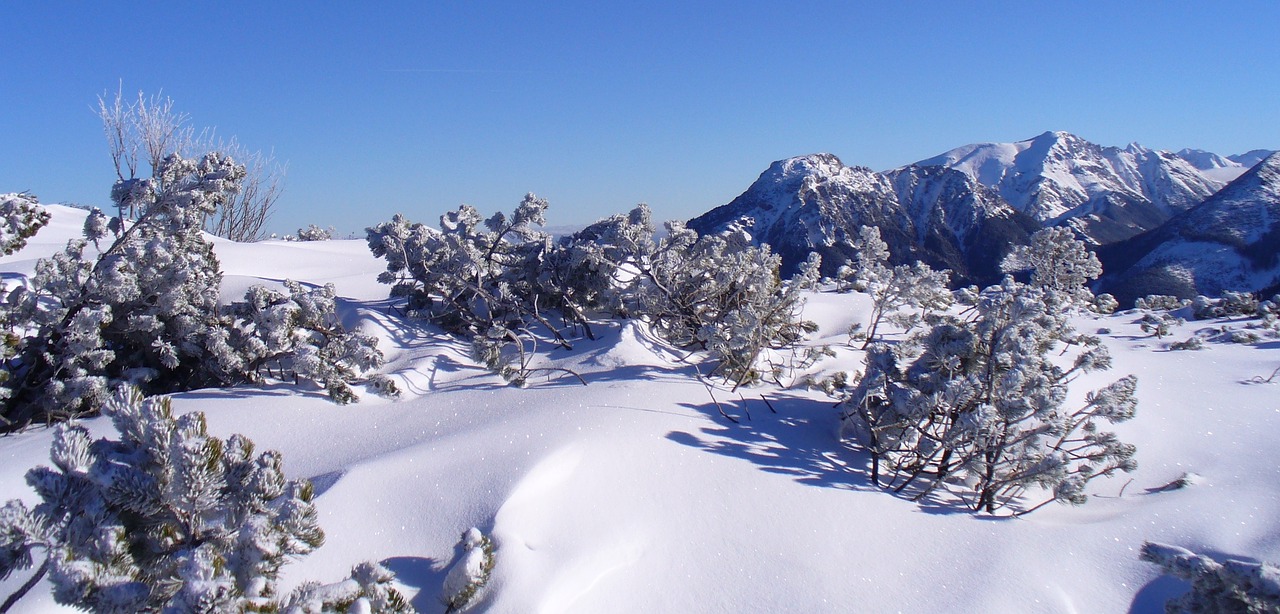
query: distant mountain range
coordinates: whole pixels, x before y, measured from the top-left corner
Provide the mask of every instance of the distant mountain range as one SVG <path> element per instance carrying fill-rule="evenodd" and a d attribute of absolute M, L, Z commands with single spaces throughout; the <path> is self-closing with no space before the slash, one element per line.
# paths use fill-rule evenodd
<path fill-rule="evenodd" d="M 706 234 L 738 227 L 781 254 L 788 273 L 813 250 L 824 256 L 823 272 L 831 274 L 857 251 L 849 240 L 861 225 L 879 226 L 896 262 L 922 261 L 953 270 L 956 283 L 989 283 L 999 278 L 998 263 L 1013 245 L 1025 243 L 1029 235 L 1044 226 L 1066 225 L 1095 247 L 1128 242 L 1196 209 L 1274 152 L 1258 150 L 1228 157 L 1189 148 L 1176 153 L 1149 149 L 1135 143 L 1123 148 L 1100 146 L 1065 132 L 1048 132 L 1016 143 L 986 143 L 963 146 L 904 167 L 883 172 L 847 166 L 832 154 L 814 154 L 775 162 L 739 197 L 688 222 L 689 227 Z M 1132 253 L 1137 247 L 1108 250 L 1108 254 Z"/>

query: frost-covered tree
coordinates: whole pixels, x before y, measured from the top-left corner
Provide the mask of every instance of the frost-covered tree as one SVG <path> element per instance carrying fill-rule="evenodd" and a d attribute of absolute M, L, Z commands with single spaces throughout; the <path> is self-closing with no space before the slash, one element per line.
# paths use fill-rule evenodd
<path fill-rule="evenodd" d="M 1134 447 L 1119 441 L 1113 433 L 1099 431 L 1100 424 L 1128 420 L 1136 410 L 1135 379 L 1131 375 L 1086 396 L 1083 406 L 1065 407 L 1067 385 L 1081 373 L 1110 367 L 1109 356 L 1095 338 L 1074 333 L 1061 311 L 1051 308 L 1044 289 L 1007 280 L 982 292 L 962 316 L 942 316 L 935 325 L 897 346 L 873 345 L 867 355 L 865 375 L 842 402 L 842 432 L 871 454 L 871 481 L 900 493 L 912 487 L 916 501 L 938 491 L 952 492 L 972 510 L 993 513 L 1010 506 L 1022 514 L 1044 504 L 1024 507 L 1020 499 L 1032 488 L 1048 490 L 1050 502 L 1085 503 L 1084 485 L 1093 478 L 1135 468 Z M 1064 369 L 1049 354 L 1064 343 L 1077 348 L 1073 363 Z"/>
<path fill-rule="evenodd" d="M 1191 591 L 1166 602 L 1166 611 L 1172 614 L 1265 613 L 1280 612 L 1280 568 L 1268 562 L 1254 563 L 1229 559 L 1221 563 L 1210 558 L 1176 546 L 1148 542 L 1143 545 L 1140 559 L 1159 565 L 1165 573 L 1191 583 Z"/>
<path fill-rule="evenodd" d="M 335 231 L 333 227 L 324 228 L 315 224 L 311 224 L 304 228 L 300 228 L 297 232 L 296 237 L 298 241 L 308 242 L 309 241 L 324 241 L 331 240 Z"/>
<path fill-rule="evenodd" d="M 1031 270 L 1031 284 L 1045 290 L 1047 299 L 1088 307 L 1095 300 L 1087 284 L 1102 274 L 1101 263 L 1083 241 L 1078 240 L 1068 227 L 1050 227 L 1038 231 L 1031 236 L 1029 245 L 1017 246 L 1002 260 L 1001 269 L 1007 273 Z"/>
<path fill-rule="evenodd" d="M 145 398 L 135 387 L 119 389 L 102 407 L 119 438 L 93 440 L 83 425 L 58 425 L 51 449 L 52 467 L 37 467 L 27 472 L 27 481 L 42 501 L 31 509 L 16 499 L 0 509 L 0 577 L 34 566 L 37 553 L 45 556 L 27 590 L 47 572 L 57 602 L 92 611 L 127 612 L 160 612 L 278 611 L 284 601 L 277 584 L 282 566 L 323 544 L 310 483 L 284 477 L 282 455 L 273 451 L 255 454 L 253 442 L 238 434 L 223 440 L 209 434 L 203 414 L 197 412 L 176 416 L 168 397 Z M 407 602 L 387 584 L 391 575 L 379 566 L 365 563 L 352 572 L 353 587 L 342 585 L 348 606 L 358 599 L 389 606 L 384 611 L 408 611 Z M 309 601 L 299 595 L 314 585 L 304 585 L 288 599 L 291 606 Z"/>
<path fill-rule="evenodd" d="M 224 441 L 208 434 L 202 413 L 175 416 L 168 398 L 144 399 L 137 389 L 122 389 L 101 407 L 119 433 L 119 440 L 92 440 L 86 427 L 64 424 L 57 428 L 51 454 L 54 467 L 38 467 L 28 472 L 27 480 L 42 501 L 32 509 L 11 501 L 0 521 L 0 535 L 21 536 L 2 545 L 0 574 L 32 566 L 32 549 L 45 550 L 47 569 L 57 602 L 97 611 L 224 611 L 265 605 L 279 597 L 276 586 L 279 571 L 288 559 L 310 552 L 323 542 L 309 484 L 284 478 L 281 455 L 270 451 L 255 456 L 252 442 L 238 434 Z"/>
<path fill-rule="evenodd" d="M 5 419 L 17 426 L 39 416 L 75 414 L 103 402 L 112 381 L 126 381 L 153 388 L 188 388 L 209 384 L 201 340 L 215 327 L 221 274 L 211 247 L 199 230 L 204 217 L 237 190 L 244 168 L 218 154 L 210 154 L 196 161 L 172 155 L 162 161 L 155 178 L 119 180 L 111 192 L 120 209 L 141 212 L 137 220 L 109 219 L 97 212 L 86 217 L 85 239 L 71 241 L 62 252 L 38 263 L 31 283 L 13 289 L 4 305 L 4 322 L 18 341 L 15 357 L 4 363 L 9 376 L 0 395 L 6 399 Z M 86 253 L 92 241 L 97 258 Z"/>
<path fill-rule="evenodd" d="M 0 194 L 0 255 L 8 255 L 16 252 L 26 245 L 27 240 L 47 224 L 50 219 L 50 214 L 38 204 L 38 200 L 35 196 L 24 193 Z"/>
<path fill-rule="evenodd" d="M 112 96 L 103 95 L 98 98 L 98 111 L 108 143 L 108 150 L 118 178 L 122 182 L 147 178 L 149 166 L 151 179 L 157 179 L 164 160 L 172 154 L 191 159 L 206 151 L 218 151 L 225 157 L 237 159 L 246 169 L 238 190 L 230 195 L 213 211 L 203 214 L 202 223 L 211 234 L 237 241 L 257 241 L 264 237 L 264 227 L 282 190 L 284 169 L 271 155 L 249 150 L 233 138 L 225 141 L 216 138 L 211 130 L 195 131 L 187 114 L 177 111 L 171 98 L 139 92 L 135 100 L 125 100 L 122 87 Z M 135 201 L 116 201 L 118 217 L 131 220 L 142 214 Z"/>
<path fill-rule="evenodd" d="M 905 306 L 920 308 L 927 312 L 943 310 L 951 304 L 953 298 L 947 288 L 949 281 L 949 271 L 935 271 L 926 264 L 918 262 L 911 265 L 890 266 L 888 262 L 889 252 L 887 244 L 882 240 L 878 227 L 862 226 L 859 231 L 858 252 L 851 264 L 841 268 L 838 274 L 842 282 L 869 294 L 872 299 L 872 312 L 863 347 L 864 350 L 874 341 L 880 324 L 889 316 Z"/>
<path fill-rule="evenodd" d="M 718 364 L 713 371 L 738 385 L 757 382 L 767 374 L 776 375 L 774 366 L 763 369 L 759 361 L 765 351 L 789 347 L 816 329 L 816 325 L 799 317 L 803 303 L 801 292 L 816 283 L 820 261 L 814 254 L 790 281 L 780 279 L 781 259 L 766 246 L 752 246 L 744 235 L 735 232 L 700 237 L 679 223 L 668 223 L 668 235 L 636 267 L 640 274 L 636 279 L 637 313 L 649 322 L 654 332 L 676 347 L 708 350 Z"/>
<path fill-rule="evenodd" d="M 257 383 L 274 374 L 281 379 L 305 379 L 320 385 L 334 401 L 343 404 L 359 400 L 350 385 L 384 363 L 375 338 L 345 330 L 336 313 L 336 293 L 333 284 L 308 289 L 298 282 L 285 280 L 287 294 L 261 286 L 254 286 L 247 290 L 243 301 L 233 303 L 224 308 L 223 326 L 210 332 L 205 344 L 223 378 L 229 381 L 241 379 Z M 369 378 L 371 386 L 385 396 L 398 396 L 399 392 L 393 381 L 384 376 L 374 375 Z"/>
<path fill-rule="evenodd" d="M 136 211 L 137 218 L 109 217 L 95 210 L 86 217 L 83 239 L 71 240 L 64 250 L 38 262 L 33 278 L 11 290 L 0 306 L 0 322 L 7 334 L 7 354 L 0 368 L 0 430 L 13 430 L 34 421 L 56 420 L 88 412 L 102 404 L 113 386 L 128 382 L 151 394 L 253 381 L 258 349 L 244 344 L 271 332 L 246 328 L 235 320 L 248 312 L 234 306 L 225 316 L 219 305 L 221 274 L 214 250 L 201 231 L 202 220 L 239 189 L 244 167 L 214 152 L 194 161 L 173 154 L 160 161 L 154 178 L 118 180 L 111 193 L 119 211 Z M 314 343 L 297 342 L 290 346 L 294 374 L 323 383 L 337 400 L 350 400 L 350 390 L 340 379 L 350 380 L 355 366 L 362 370 L 377 366 L 381 360 L 370 338 L 345 333 L 333 315 L 332 292 L 327 295 L 295 293 L 295 311 L 306 322 L 291 322 L 290 334 L 308 326 Z"/>
<path fill-rule="evenodd" d="M 717 372 L 738 383 L 755 381 L 771 370 L 756 363 L 762 352 L 792 344 L 813 326 L 798 319 L 800 291 L 813 283 L 816 272 L 808 270 L 787 284 L 779 276 L 780 260 L 765 247 L 754 247 L 740 235 L 702 237 L 678 223 L 669 225 L 668 237 L 656 242 L 648 208 L 642 205 L 627 214 L 610 217 L 556 242 L 531 227 L 543 224 L 546 202 L 530 194 L 510 217 L 500 213 L 482 222 L 476 209 L 465 206 L 442 217 L 439 231 L 398 217 L 368 230 L 369 245 L 375 256 L 386 259 L 388 268 L 378 279 L 393 286 L 391 295 L 405 298 L 408 313 L 431 319 L 447 330 L 471 340 L 476 358 L 515 384 L 523 384 L 532 370 L 530 359 L 541 337 L 544 345 L 569 347 L 569 336 L 580 330 L 591 338 L 591 320 L 598 315 L 644 318 L 661 338 L 678 347 L 706 350 L 718 361 Z M 557 313 L 562 326 L 552 322 Z"/>

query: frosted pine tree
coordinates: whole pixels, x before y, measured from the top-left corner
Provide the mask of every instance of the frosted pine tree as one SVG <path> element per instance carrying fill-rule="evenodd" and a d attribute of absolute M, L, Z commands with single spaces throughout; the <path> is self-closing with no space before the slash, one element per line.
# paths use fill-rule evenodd
<path fill-rule="evenodd" d="M 1280 567 L 1266 562 L 1257 563 L 1235 560 L 1228 560 L 1220 563 L 1210 558 L 1176 546 L 1148 542 L 1143 545 L 1140 559 L 1160 566 L 1165 573 L 1189 582 L 1192 590 L 1166 603 L 1166 612 L 1196 614 L 1280 612 Z"/>
<path fill-rule="evenodd" d="M 1050 300 L 1089 307 L 1095 299 L 1087 284 L 1102 275 L 1101 263 L 1083 241 L 1078 240 L 1068 227 L 1051 227 L 1040 230 L 1031 236 L 1029 245 L 1015 247 L 1001 263 L 1001 269 L 1007 273 L 1031 270 L 1030 283 L 1044 290 Z"/>
<path fill-rule="evenodd" d="M 0 194 L 0 255 L 8 255 L 16 252 L 26 246 L 26 241 L 47 224 L 51 215 L 39 205 L 36 196 L 23 193 Z"/>
<path fill-rule="evenodd" d="M 95 611 L 151 611 L 202 612 L 259 609 L 281 599 L 276 584 L 280 569 L 289 559 L 309 553 L 323 542 L 309 483 L 285 479 L 280 454 L 270 451 L 255 455 L 252 442 L 237 434 L 224 441 L 208 434 L 202 413 L 175 416 L 168 398 L 145 398 L 135 389 L 121 389 L 101 409 L 115 427 L 120 438 L 92 440 L 87 429 L 77 425 L 58 425 L 51 453 L 53 467 L 38 467 L 28 472 L 27 480 L 42 501 L 32 509 L 12 501 L 0 516 L 0 575 L 31 567 L 35 550 L 43 550 L 46 561 L 37 573 L 47 570 L 57 602 Z"/>
<path fill-rule="evenodd" d="M 118 180 L 111 194 L 122 210 L 140 211 L 138 219 L 104 223 L 104 215 L 90 215 L 86 220 L 85 239 L 72 240 L 62 252 L 38 263 L 30 285 L 13 289 L 6 302 L 5 322 L 17 339 L 16 358 L 7 362 L 5 418 L 11 428 L 38 418 L 52 418 L 84 412 L 104 401 L 110 382 L 128 382 L 154 390 L 191 388 L 214 383 L 204 366 L 205 353 L 200 342 L 216 324 L 217 304 L 221 275 L 211 247 L 199 231 L 205 217 L 237 190 L 244 168 L 216 152 L 194 161 L 171 155 L 163 159 L 153 178 Z M 94 259 L 85 253 L 91 241 L 101 253 Z"/>
<path fill-rule="evenodd" d="M 904 307 L 920 308 L 927 312 L 944 310 L 952 303 L 952 297 L 947 288 L 950 275 L 948 271 L 935 271 L 924 263 L 893 266 L 888 265 L 889 250 L 876 227 L 862 226 L 859 231 L 858 252 L 852 264 L 844 266 L 837 272 L 842 284 L 869 294 L 872 300 L 872 311 L 863 348 L 867 348 L 875 339 L 880 325 L 886 318 Z"/>
<path fill-rule="evenodd" d="M 1078 374 L 1110 367 L 1110 357 L 1094 337 L 1074 333 L 1061 313 L 1051 308 L 1043 290 L 1006 279 L 1002 285 L 986 289 L 962 317 L 946 316 L 929 329 L 892 348 L 878 343 L 868 351 L 866 372 L 842 405 L 843 432 L 871 454 L 871 477 L 875 483 L 898 492 L 912 492 L 916 501 L 937 491 L 951 492 L 972 510 L 993 513 L 1011 507 L 1021 514 L 1043 505 L 1024 506 L 1021 499 L 1036 489 L 1050 493 L 1046 502 L 1085 503 L 1084 486 L 1092 479 L 1135 468 L 1134 448 L 1098 427 L 1131 419 L 1136 408 L 1135 379 L 1131 375 L 1086 396 L 1082 406 L 1064 407 L 1068 383 Z M 1074 348 L 1074 358 L 1068 367 L 1059 366 L 1050 353 L 1064 345 Z"/>

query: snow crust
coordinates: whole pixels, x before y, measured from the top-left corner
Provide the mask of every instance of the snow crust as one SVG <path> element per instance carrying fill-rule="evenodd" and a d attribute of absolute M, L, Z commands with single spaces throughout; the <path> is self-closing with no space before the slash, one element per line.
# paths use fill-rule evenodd
<path fill-rule="evenodd" d="M 800 386 L 714 392 L 716 401 L 742 424 L 728 423 L 680 353 L 661 348 L 635 323 L 600 326 L 597 338 L 541 358 L 580 372 L 590 385 L 552 379 L 515 390 L 471 362 L 465 346 L 424 325 L 387 314 L 386 290 L 372 281 L 381 268 L 358 240 L 298 244 L 217 242 L 228 286 L 293 279 L 337 285 L 346 320 L 379 337 L 391 373 L 407 392 L 398 402 L 367 395 L 355 406 L 333 406 L 320 391 L 273 385 L 176 394 L 175 411 L 205 411 L 212 434 L 245 433 L 262 449 L 282 450 L 288 475 L 313 479 L 327 544 L 285 570 L 284 589 L 309 579 L 332 583 L 364 559 L 384 560 L 420 612 L 444 612 L 440 596 L 460 533 L 473 526 L 493 537 L 497 558 L 490 582 L 472 612 L 1162 612 L 1164 599 L 1182 589 L 1137 556 L 1144 541 L 1280 562 L 1280 469 L 1273 452 L 1280 425 L 1277 384 L 1248 383 L 1280 365 L 1280 343 L 1271 340 L 1253 346 L 1210 343 L 1204 351 L 1171 352 L 1139 330 L 1137 314 L 1076 318 L 1081 330 L 1111 329 L 1102 339 L 1114 355 L 1115 369 L 1083 377 L 1072 385 L 1072 399 L 1132 372 L 1139 377 L 1137 418 L 1115 429 L 1138 448 L 1138 471 L 1090 484 L 1091 502 L 1081 508 L 1051 506 L 1020 520 L 991 520 L 940 504 L 917 504 L 869 485 L 864 454 L 840 446 L 832 400 Z M 866 321 L 870 306 L 863 295 L 818 293 L 810 296 L 805 315 L 822 326 L 814 343 L 828 343 L 838 355 L 813 371 L 861 370 L 862 353 L 847 344 L 849 324 Z M 39 429 L 0 439 L 0 499 L 35 499 L 22 478 L 28 467 L 47 462 L 51 430 Z M 0 261 L 5 278 L 20 275 L 78 231 L 75 210 L 53 207 L 54 221 L 24 251 Z M 61 612 L 42 582 L 13 612 Z M 1173 340 L 1232 322 L 1193 322 L 1174 327 Z M 21 572 L 0 583 L 5 596 L 29 576 Z M 1159 488 L 1187 474 L 1200 476 L 1177 490 Z M 97 419 L 85 421 L 94 434 L 105 434 L 109 425 Z"/>

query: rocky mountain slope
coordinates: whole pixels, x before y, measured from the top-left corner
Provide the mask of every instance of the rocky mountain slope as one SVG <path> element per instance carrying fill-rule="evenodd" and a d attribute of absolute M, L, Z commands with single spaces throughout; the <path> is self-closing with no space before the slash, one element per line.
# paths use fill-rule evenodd
<path fill-rule="evenodd" d="M 995 266 L 1011 244 L 1023 242 L 1038 226 L 1035 221 L 1015 211 L 994 192 L 964 174 L 944 168 L 908 167 L 881 174 L 866 168 L 846 166 L 832 154 L 815 154 L 774 162 L 740 197 L 687 223 L 701 233 L 718 232 L 733 228 L 745 230 L 759 243 L 768 244 L 782 256 L 788 273 L 814 250 L 823 256 L 823 272 L 830 275 L 857 252 L 851 241 L 862 225 L 877 226 L 889 246 L 895 262 L 923 261 L 935 267 L 952 269 L 958 281 L 991 281 L 996 274 Z"/>
<path fill-rule="evenodd" d="M 1047 132 L 1031 139 L 1012 143 L 986 143 L 966 145 L 916 163 L 917 166 L 940 166 L 960 171 L 986 186 L 993 188 L 1016 209 L 1047 225 L 1069 225 L 1097 245 L 1122 240 L 1151 229 L 1204 200 L 1223 186 L 1225 181 L 1213 178 L 1174 153 L 1149 149 L 1135 143 L 1124 148 L 1099 146 L 1067 132 Z"/>
<path fill-rule="evenodd" d="M 1197 294 L 1216 295 L 1224 290 L 1251 291 L 1273 290 L 1280 282 L 1280 153 L 1273 153 L 1206 201 L 1183 213 L 1156 229 L 1099 251 L 1105 270 L 1116 272 L 1106 276 L 1099 287 L 1125 301 L 1150 294 L 1169 294 L 1187 298 Z"/>

